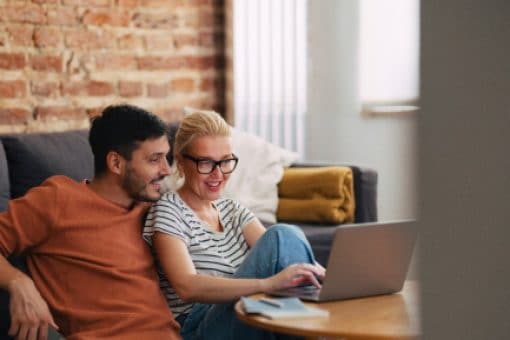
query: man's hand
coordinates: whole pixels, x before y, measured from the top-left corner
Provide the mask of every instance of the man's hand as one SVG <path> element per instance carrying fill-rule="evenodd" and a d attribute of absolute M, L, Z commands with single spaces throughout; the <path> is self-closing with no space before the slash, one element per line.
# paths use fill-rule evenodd
<path fill-rule="evenodd" d="M 8 334 L 18 340 L 46 340 L 49 326 L 54 327 L 57 331 L 59 328 L 55 323 L 47 305 L 41 296 L 31 279 L 24 274 L 19 274 L 13 280 L 9 282 L 8 288 L 10 295 L 10 305 L 11 325 Z"/>

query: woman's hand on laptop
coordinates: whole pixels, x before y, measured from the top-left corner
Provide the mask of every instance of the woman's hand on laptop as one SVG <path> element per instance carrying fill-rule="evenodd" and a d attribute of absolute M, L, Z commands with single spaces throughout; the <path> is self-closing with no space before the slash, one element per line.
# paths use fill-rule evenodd
<path fill-rule="evenodd" d="M 308 282 L 320 289 L 321 285 L 317 277 L 323 278 L 325 271 L 323 267 L 312 264 L 304 263 L 299 263 L 297 264 L 292 264 L 277 274 L 265 279 L 267 284 L 265 291 L 279 290 L 294 287 Z"/>
<path fill-rule="evenodd" d="M 316 261 L 315 264 L 319 272 L 319 274 L 317 276 L 321 283 L 324 280 L 326 272 L 326 270 L 321 264 Z"/>

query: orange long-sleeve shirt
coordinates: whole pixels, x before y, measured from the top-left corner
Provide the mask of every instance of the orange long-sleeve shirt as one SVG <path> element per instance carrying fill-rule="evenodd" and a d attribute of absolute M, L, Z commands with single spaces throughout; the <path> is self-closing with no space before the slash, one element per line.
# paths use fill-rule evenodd
<path fill-rule="evenodd" d="M 150 250 L 141 237 L 142 219 L 148 205 L 139 203 L 129 210 L 101 197 L 91 190 L 85 182 L 79 183 L 63 176 L 50 177 L 41 186 L 31 189 L 24 197 L 10 201 L 8 211 L 0 214 L 0 253 L 4 256 L 26 252 L 30 274 L 41 294 L 48 304 L 55 320 L 67 340 L 108 338 L 123 339 L 179 339 L 179 325 L 173 318 L 160 290 Z"/>

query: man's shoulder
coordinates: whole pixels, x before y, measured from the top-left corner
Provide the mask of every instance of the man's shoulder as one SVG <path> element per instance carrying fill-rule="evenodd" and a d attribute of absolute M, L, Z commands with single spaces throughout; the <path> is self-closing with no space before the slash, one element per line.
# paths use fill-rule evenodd
<path fill-rule="evenodd" d="M 47 178 L 41 185 L 43 187 L 48 187 L 52 188 L 56 190 L 71 190 L 73 191 L 82 189 L 83 182 L 79 182 L 69 177 L 62 175 L 55 175 Z"/>
<path fill-rule="evenodd" d="M 42 183 L 52 183 L 66 185 L 73 185 L 71 184 L 77 185 L 81 183 L 82 182 L 77 182 L 77 181 L 67 176 L 63 175 L 54 175 L 49 177 Z"/>

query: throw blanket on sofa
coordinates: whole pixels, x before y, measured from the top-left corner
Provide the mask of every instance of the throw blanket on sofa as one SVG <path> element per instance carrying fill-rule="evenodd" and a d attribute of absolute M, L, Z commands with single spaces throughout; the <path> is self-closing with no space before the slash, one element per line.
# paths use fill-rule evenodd
<path fill-rule="evenodd" d="M 319 167 L 315 168 L 294 168 L 286 169 L 282 179 L 278 186 L 279 199 L 277 212 L 278 220 L 309 222 L 329 223 L 336 224 L 354 221 L 354 212 L 355 208 L 352 170 L 348 167 Z"/>

